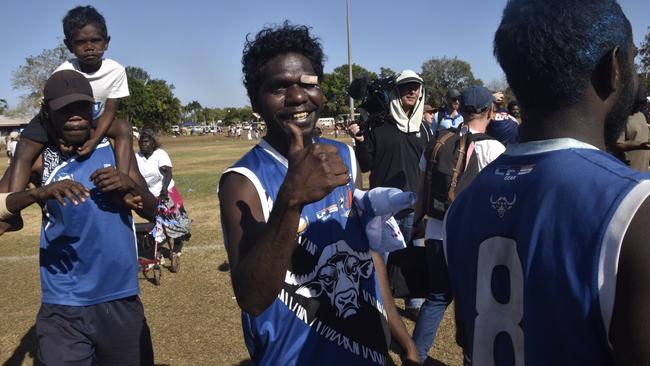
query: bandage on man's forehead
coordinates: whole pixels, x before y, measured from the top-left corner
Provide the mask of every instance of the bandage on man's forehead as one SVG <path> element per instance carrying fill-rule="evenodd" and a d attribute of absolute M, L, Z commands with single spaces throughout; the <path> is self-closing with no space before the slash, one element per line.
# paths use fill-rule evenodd
<path fill-rule="evenodd" d="M 301 74 L 300 81 L 301 83 L 306 84 L 317 85 L 318 83 L 318 76 L 314 75 L 303 74 L 302 76 Z"/>

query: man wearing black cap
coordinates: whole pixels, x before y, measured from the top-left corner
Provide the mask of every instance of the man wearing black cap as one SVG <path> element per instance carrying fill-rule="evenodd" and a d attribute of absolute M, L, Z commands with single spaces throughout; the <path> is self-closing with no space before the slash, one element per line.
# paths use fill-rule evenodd
<path fill-rule="evenodd" d="M 41 205 L 44 213 L 42 223 L 40 249 L 40 270 L 42 302 L 36 321 L 36 332 L 38 339 L 38 357 L 43 364 L 52 365 L 74 364 L 79 365 L 107 364 L 116 365 L 153 365 L 153 353 L 149 331 L 139 297 L 137 256 L 130 208 L 135 209 L 140 215 L 151 218 L 155 215 L 155 200 L 148 190 L 146 184 L 133 165 L 128 176 L 116 170 L 113 150 L 108 140 L 102 141 L 86 159 L 78 159 L 76 147 L 82 146 L 89 139 L 92 117 L 93 94 L 89 83 L 83 75 L 71 70 L 55 72 L 45 85 L 41 117 L 48 126 L 50 140 L 32 168 L 32 173 L 40 178 L 34 182 L 40 188 L 3 195 L 0 199 L 0 221 L 34 203 Z M 128 201 L 127 193 L 137 199 Z"/>
<path fill-rule="evenodd" d="M 444 316 L 444 312 L 452 300 L 452 296 L 442 246 L 444 209 L 450 202 L 438 201 L 436 196 L 427 197 L 427 185 L 434 183 L 427 181 L 428 174 L 427 169 L 441 171 L 439 166 L 428 165 L 432 149 L 427 149 L 420 159 L 421 181 L 415 216 L 417 222 L 421 222 L 426 213 L 425 241 L 427 260 L 427 269 L 429 273 L 429 294 L 421 308 L 413 334 L 413 339 L 421 359 L 425 361 L 428 351 L 432 345 L 440 322 Z M 500 155 L 506 149 L 500 142 L 485 135 L 486 129 L 490 122 L 494 99 L 489 90 L 483 87 L 468 87 L 459 95 L 460 111 L 465 122 L 457 132 L 450 130 L 442 134 L 438 141 L 445 138 L 444 134 L 456 133 L 470 138 L 455 140 L 465 145 L 466 156 L 461 162 L 460 168 L 461 172 L 458 178 L 458 188 L 453 195 L 458 195 L 463 187 L 467 186 L 479 171 Z M 444 161 L 451 161 L 452 165 L 458 160 L 457 150 L 440 148 L 435 159 L 439 164 Z M 443 208 L 438 216 L 426 211 L 425 207 L 438 207 Z M 424 199 L 433 201 L 426 205 Z M 448 191 L 443 193 L 446 198 Z M 452 144 L 451 140 L 445 144 Z"/>
<path fill-rule="evenodd" d="M 451 88 L 447 91 L 445 99 L 446 101 L 446 106 L 437 112 L 434 116 L 434 120 L 436 121 L 438 130 L 442 130 L 450 128 L 457 128 L 464 122 L 462 115 L 459 110 L 460 103 L 459 102 L 459 98 L 461 94 L 456 88 Z"/>

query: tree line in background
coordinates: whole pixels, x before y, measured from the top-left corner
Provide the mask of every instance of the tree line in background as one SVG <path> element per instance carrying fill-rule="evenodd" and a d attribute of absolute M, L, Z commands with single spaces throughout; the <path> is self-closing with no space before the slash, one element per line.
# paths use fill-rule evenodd
<path fill-rule="evenodd" d="M 145 125 L 168 131 L 171 126 L 186 121 L 207 125 L 221 122 L 228 125 L 255 119 L 251 106 L 218 108 L 204 107 L 197 101 L 192 101 L 184 106 L 174 94 L 174 85 L 162 79 L 153 78 L 143 68 L 130 66 L 126 68 L 130 93 L 130 97 L 121 99 L 117 117 L 128 119 L 134 126 L 141 127 Z M 17 107 L 10 109 L 5 99 L 0 99 L 0 114 L 28 116 L 35 113 L 40 106 L 43 88 L 48 77 L 56 67 L 72 56 L 62 42 L 56 48 L 43 50 L 39 55 L 27 57 L 24 64 L 13 73 L 12 88 L 25 90 Z M 482 80 L 474 77 L 470 64 L 460 59 L 443 57 L 429 59 L 422 64 L 419 72 L 423 79 L 426 92 L 426 103 L 439 108 L 444 104 L 444 96 L 449 88 L 461 89 L 469 86 L 484 85 Z M 349 113 L 348 80 L 348 65 L 344 64 L 325 74 L 321 86 L 324 96 L 323 117 L 334 117 Z M 650 26 L 648 32 L 639 47 L 639 61 L 637 68 L 641 81 L 650 92 Z M 365 78 L 369 80 L 395 76 L 396 72 L 388 67 L 381 67 L 378 74 L 359 65 L 352 64 L 353 78 Z M 493 80 L 486 85 L 489 89 L 505 91 L 508 101 L 514 98 L 504 78 L 500 80 Z M 357 106 L 361 101 L 354 101 Z"/>

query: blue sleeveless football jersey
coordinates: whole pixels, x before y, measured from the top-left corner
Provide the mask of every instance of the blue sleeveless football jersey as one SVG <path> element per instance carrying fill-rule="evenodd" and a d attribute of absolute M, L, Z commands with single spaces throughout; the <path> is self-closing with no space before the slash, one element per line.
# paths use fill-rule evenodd
<path fill-rule="evenodd" d="M 475 365 L 613 365 L 608 333 L 614 302 L 618 256 L 622 240 L 631 219 L 650 191 L 649 175 L 633 171 L 607 153 L 573 139 L 558 139 L 511 145 L 506 152 L 484 169 L 470 186 L 461 193 L 448 212 L 445 224 L 446 233 L 445 246 L 452 288 L 456 301 L 456 310 L 466 337 L 466 350 Z"/>
<path fill-rule="evenodd" d="M 386 365 L 389 336 L 383 302 L 364 230 L 352 206 L 353 178 L 348 185 L 337 188 L 322 200 L 305 206 L 302 211 L 296 238 L 297 242 L 283 286 L 277 298 L 263 313 L 256 317 L 242 311 L 242 322 L 245 340 L 253 363 L 260 365 Z M 225 172 L 236 172 L 245 176 L 255 185 L 267 221 L 287 171 L 287 160 L 264 140 Z M 348 145 L 320 138 L 319 142 L 334 145 L 354 178 L 356 170 L 356 162 Z"/>
<path fill-rule="evenodd" d="M 91 196 L 86 201 L 74 207 L 68 200 L 66 206 L 62 206 L 55 200 L 50 200 L 44 205 L 40 244 L 40 272 L 43 303 L 79 306 L 96 304 L 139 294 L 137 278 L 138 267 L 135 238 L 130 210 L 120 205 L 113 203 L 110 195 L 99 191 L 89 179 L 90 175 L 97 169 L 115 165 L 113 150 L 109 142 L 105 140 L 97 146 L 96 150 L 85 160 L 78 161 L 75 157 L 57 161 L 57 152 L 48 148 L 44 151 L 44 184 L 66 179 L 71 179 L 81 183 L 89 189 Z"/>

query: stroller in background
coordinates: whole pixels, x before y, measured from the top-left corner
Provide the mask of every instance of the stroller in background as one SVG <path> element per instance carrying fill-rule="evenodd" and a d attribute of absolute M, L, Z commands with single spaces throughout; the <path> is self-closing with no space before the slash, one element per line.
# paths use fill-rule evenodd
<path fill-rule="evenodd" d="M 153 276 L 152 281 L 156 286 L 160 285 L 163 265 L 165 261 L 165 254 L 170 261 L 169 270 L 174 273 L 180 272 L 180 255 L 173 252 L 173 239 L 167 235 L 167 226 L 174 223 L 169 214 L 166 201 L 159 200 L 158 205 L 158 211 L 156 217 L 156 222 L 140 223 L 135 224 L 138 254 L 138 261 L 142 272 L 145 278 L 150 279 L 149 272 L 153 271 Z M 166 242 L 166 248 L 160 247 Z"/>

